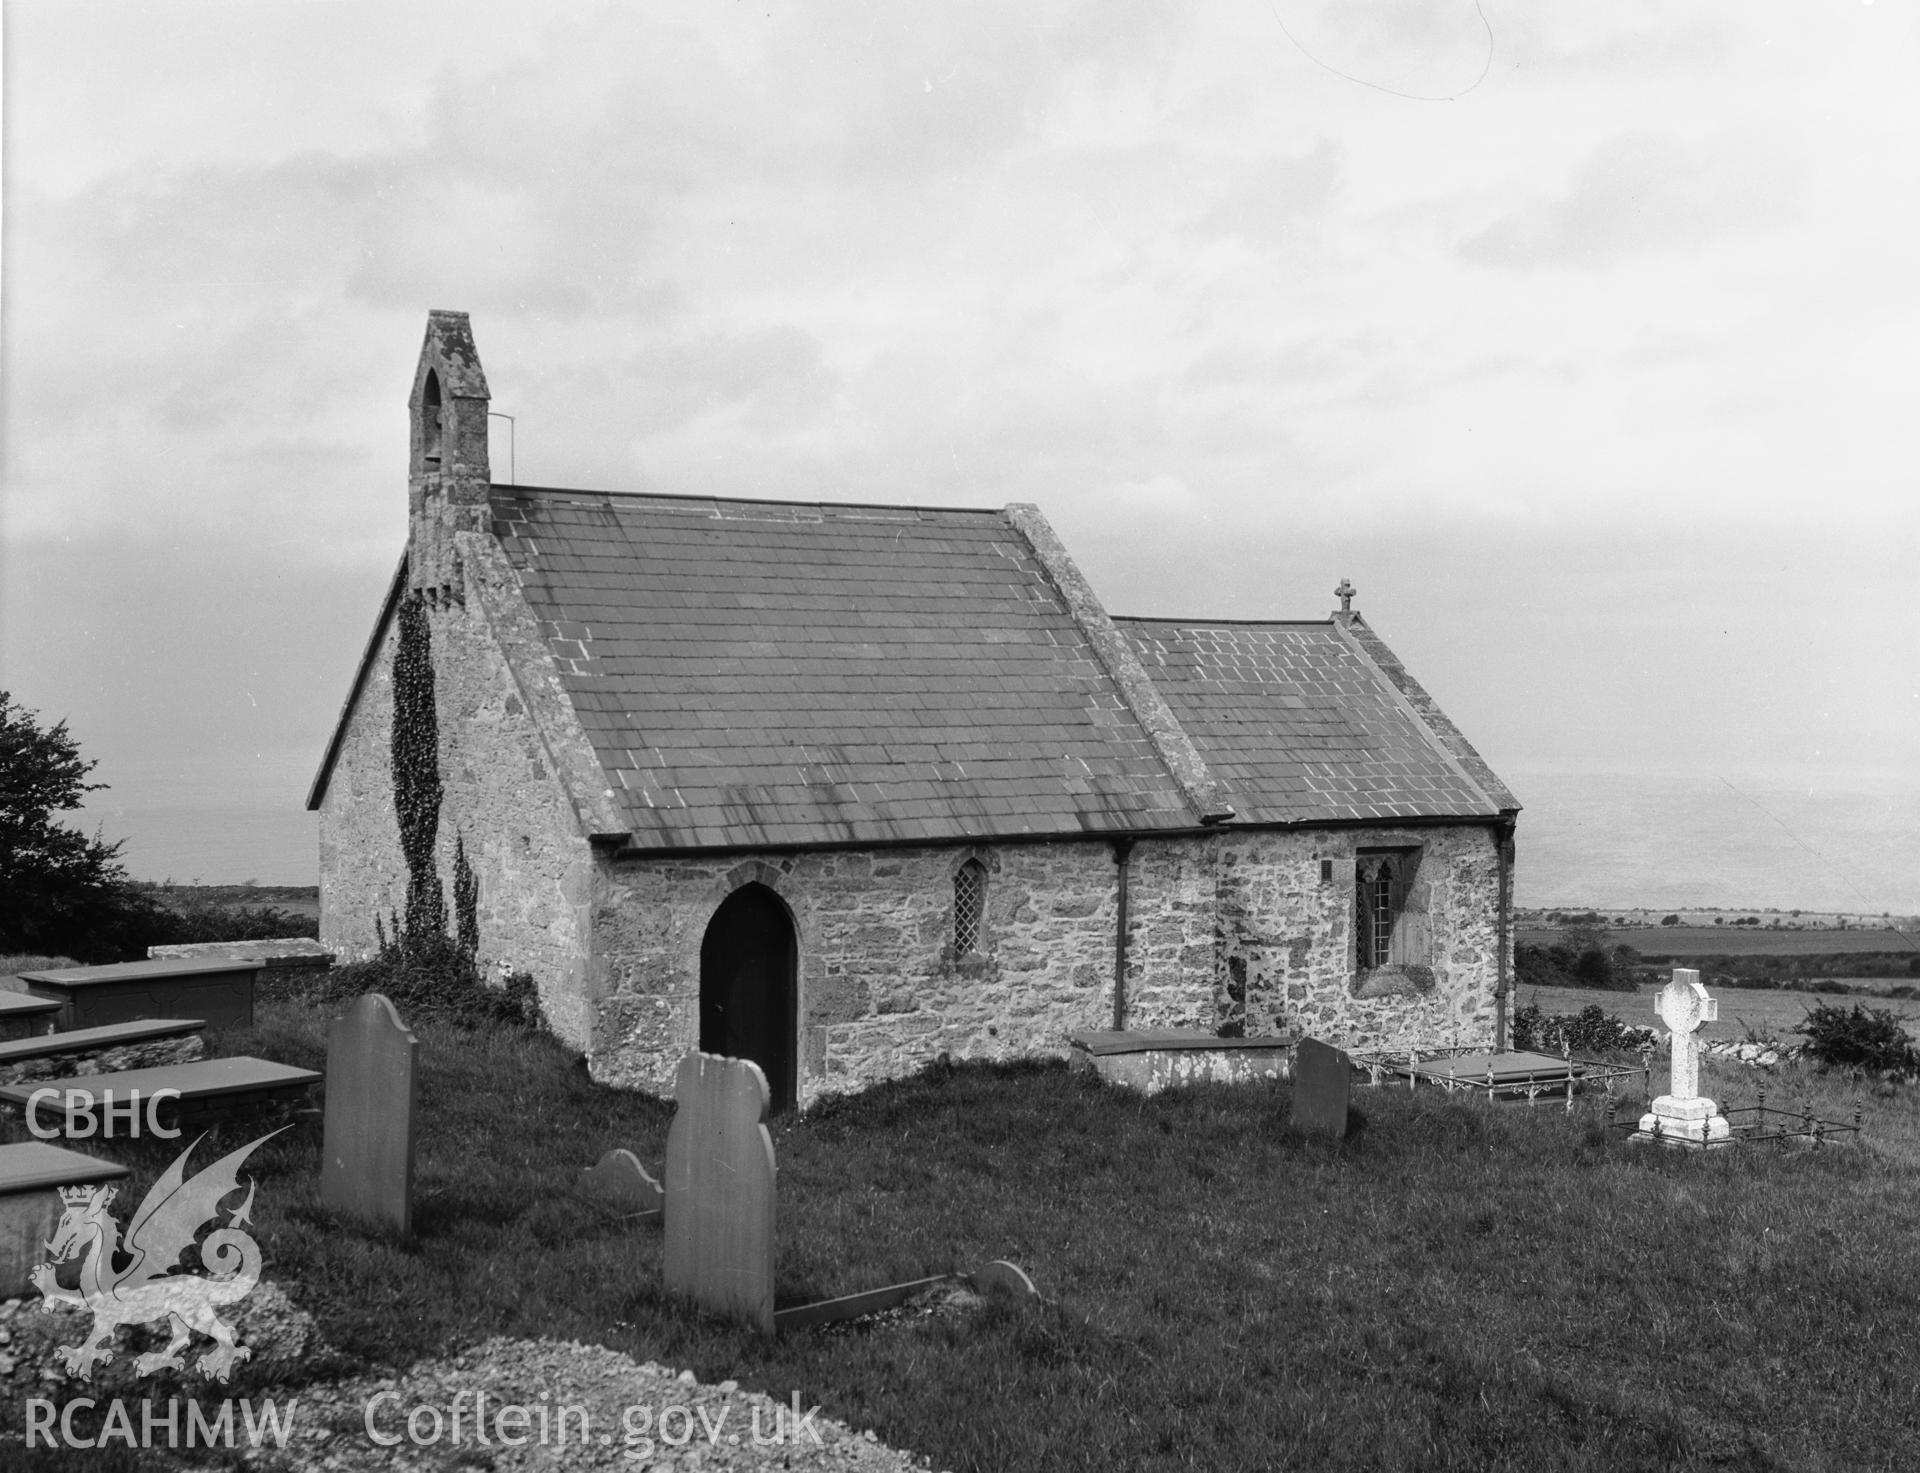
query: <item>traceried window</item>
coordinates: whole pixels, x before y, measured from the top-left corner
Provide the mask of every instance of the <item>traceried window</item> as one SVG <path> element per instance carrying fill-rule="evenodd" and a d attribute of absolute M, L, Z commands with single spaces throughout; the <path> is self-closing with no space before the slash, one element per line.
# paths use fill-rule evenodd
<path fill-rule="evenodd" d="M 981 952 L 984 929 L 987 875 L 985 867 L 978 859 L 968 859 L 954 874 L 954 951 L 957 959 Z"/>
<path fill-rule="evenodd" d="M 1425 889 L 1419 882 L 1420 849 L 1381 849 L 1360 851 L 1356 857 L 1354 925 L 1356 980 L 1364 994 L 1425 990 L 1433 985 Z"/>

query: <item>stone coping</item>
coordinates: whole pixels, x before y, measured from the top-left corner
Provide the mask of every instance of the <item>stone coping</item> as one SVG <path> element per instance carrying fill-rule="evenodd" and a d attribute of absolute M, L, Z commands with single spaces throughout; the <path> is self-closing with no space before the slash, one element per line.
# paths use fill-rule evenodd
<path fill-rule="evenodd" d="M 18 973 L 22 981 L 64 988 L 71 988 L 134 981 L 245 971 L 258 972 L 262 964 L 259 960 L 169 959 L 151 960 Z"/>
<path fill-rule="evenodd" d="M 250 941 L 188 943 L 148 947 L 148 957 L 153 960 L 177 960 L 191 958 L 227 959 L 253 962 L 271 966 L 288 962 L 331 965 L 335 959 L 334 953 L 313 938 L 275 938 Z"/>
<path fill-rule="evenodd" d="M 1150 1052 L 1198 1050 L 1217 1051 L 1292 1049 L 1298 1040 L 1289 1034 L 1251 1037 L 1221 1037 L 1196 1029 L 1149 1029 L 1145 1030 L 1089 1031 L 1071 1034 L 1069 1040 L 1073 1047 L 1097 1056 Z"/>

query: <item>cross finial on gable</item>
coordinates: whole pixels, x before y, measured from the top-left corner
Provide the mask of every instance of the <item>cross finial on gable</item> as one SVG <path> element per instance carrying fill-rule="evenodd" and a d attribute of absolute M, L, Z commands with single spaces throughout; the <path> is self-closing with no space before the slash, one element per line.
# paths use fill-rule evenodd
<path fill-rule="evenodd" d="M 1341 600 L 1341 614 L 1346 615 L 1352 614 L 1352 600 L 1357 591 L 1344 576 L 1334 592 Z"/>

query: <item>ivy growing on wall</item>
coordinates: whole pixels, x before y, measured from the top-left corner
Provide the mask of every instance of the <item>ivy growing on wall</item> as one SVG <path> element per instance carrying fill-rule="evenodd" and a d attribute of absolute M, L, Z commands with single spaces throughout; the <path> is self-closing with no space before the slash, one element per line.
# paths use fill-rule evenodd
<path fill-rule="evenodd" d="M 457 931 L 457 943 L 460 949 L 469 956 L 476 955 L 479 946 L 478 903 L 478 880 L 465 854 L 463 838 L 456 835 L 454 898 Z"/>
<path fill-rule="evenodd" d="M 430 627 L 423 599 L 416 592 L 399 604 L 397 638 L 392 668 L 394 701 L 391 741 L 391 766 L 401 847 L 409 875 L 402 939 L 411 948 L 446 936 L 446 905 L 434 855 L 443 789 L 437 765 L 438 737 Z"/>

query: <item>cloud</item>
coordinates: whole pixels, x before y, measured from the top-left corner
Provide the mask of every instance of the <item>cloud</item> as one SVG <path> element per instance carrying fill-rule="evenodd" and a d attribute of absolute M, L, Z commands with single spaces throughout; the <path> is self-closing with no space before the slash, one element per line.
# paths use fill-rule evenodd
<path fill-rule="evenodd" d="M 1140 611 L 1321 615 L 1343 573 L 1410 634 L 1503 574 L 1491 546 L 1530 561 L 1525 658 L 1497 656 L 1512 610 L 1486 615 L 1452 687 L 1526 690 L 1559 651 L 1589 647 L 1579 610 L 1621 597 L 1578 554 L 1597 529 L 1629 526 L 1711 558 L 1717 528 L 1762 524 L 1812 542 L 1912 540 L 1900 367 L 1920 320 L 1900 242 L 1911 239 L 1913 130 L 1886 5 L 1786 25 L 1760 5 L 1682 16 L 1670 6 L 1491 8 L 1498 50 L 1489 80 L 1455 105 L 1410 104 L 1327 74 L 1288 45 L 1263 2 L 757 8 L 566 4 L 540 16 L 497 0 L 280 7 L 239 27 L 234 8 L 73 4 L 10 8 L 4 444 L 9 559 L 97 571 L 81 592 L 92 641 L 65 657 L 69 603 L 10 593 L 10 651 L 45 646 L 35 681 L 95 686 L 95 714 L 156 709 L 144 679 L 239 703 L 177 674 L 265 659 L 293 670 L 348 670 L 404 537 L 405 401 L 426 309 L 468 309 L 524 482 L 619 489 L 986 505 L 1037 500 L 1115 604 Z M 1285 23 L 1331 65 L 1411 91 L 1456 91 L 1483 63 L 1485 37 L 1471 0 L 1311 6 L 1280 0 Z M 202 628 L 208 587 L 245 608 L 246 634 L 150 650 L 152 631 Z M 1580 696 L 1572 679 L 1503 725 L 1545 744 Z M 1660 725 L 1625 678 L 1609 690 L 1624 731 Z M 131 578 L 144 554 L 105 533 L 132 528 L 158 547 L 159 576 Z M 325 729 L 330 708 L 254 738 Z M 1652 609 L 1686 603 L 1685 592 L 1635 588 Z M 1448 676 L 1441 636 L 1414 666 Z M 1892 698 L 1862 680 L 1857 703 L 1884 712 Z"/>
<path fill-rule="evenodd" d="M 1321 68 L 1367 86 L 1416 97 L 1451 98 L 1475 88 L 1498 52 L 1500 39 L 1476 0 L 1338 0 L 1315 7 L 1268 0 L 1291 43 Z"/>
<path fill-rule="evenodd" d="M 1602 267 L 1638 254 L 1677 248 L 1696 250 L 1719 236 L 1778 228 L 1798 217 L 1803 167 L 1795 145 L 1779 137 L 1720 138 L 1702 147 L 1662 133 L 1621 134 L 1594 151 L 1575 168 L 1564 193 L 1500 217 L 1461 244 L 1460 255 L 1472 263 L 1522 270 L 1545 266 Z"/>
<path fill-rule="evenodd" d="M 1242 165 L 1214 191 L 1215 202 L 1198 221 L 1198 231 L 1209 236 L 1232 235 L 1258 247 L 1272 248 L 1284 243 L 1298 244 L 1302 235 L 1311 235 L 1329 212 L 1340 175 L 1340 150 L 1332 140 L 1322 135 L 1305 154 L 1271 153 Z"/>

